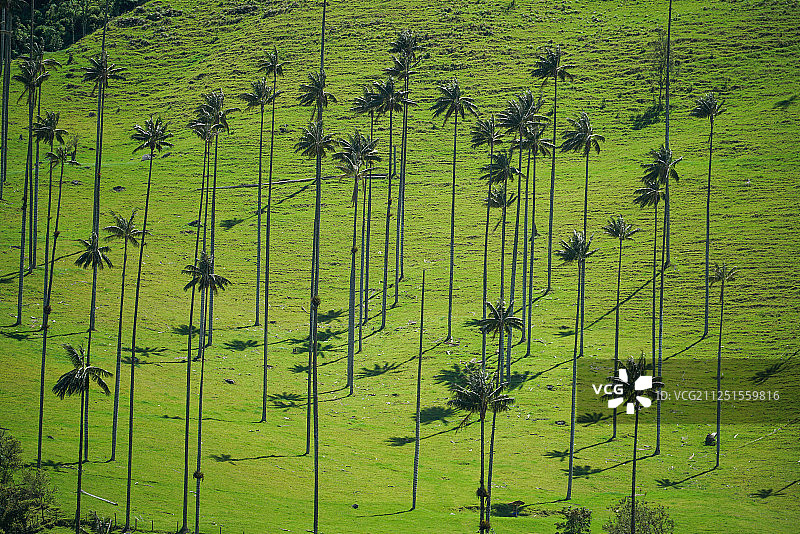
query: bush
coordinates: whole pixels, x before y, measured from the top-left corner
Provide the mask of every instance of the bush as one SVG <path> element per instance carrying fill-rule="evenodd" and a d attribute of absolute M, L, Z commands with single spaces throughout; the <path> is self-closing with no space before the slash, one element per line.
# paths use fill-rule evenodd
<path fill-rule="evenodd" d="M 589 534 L 591 526 L 591 510 L 584 507 L 577 508 L 567 507 L 558 512 L 564 515 L 565 521 L 556 523 L 556 534 Z"/>
<path fill-rule="evenodd" d="M 674 522 L 669 516 L 667 508 L 661 505 L 651 504 L 640 499 L 635 505 L 635 534 L 674 534 Z M 631 499 L 627 496 L 616 505 L 610 508 L 614 515 L 603 527 L 609 534 L 630 534 L 631 512 Z"/>
<path fill-rule="evenodd" d="M 48 477 L 45 473 L 35 469 L 22 468 L 20 459 L 21 449 L 18 441 L 0 429 L 0 533 L 11 534 L 26 534 L 39 531 L 42 527 L 51 526 L 54 519 L 53 494 Z"/>

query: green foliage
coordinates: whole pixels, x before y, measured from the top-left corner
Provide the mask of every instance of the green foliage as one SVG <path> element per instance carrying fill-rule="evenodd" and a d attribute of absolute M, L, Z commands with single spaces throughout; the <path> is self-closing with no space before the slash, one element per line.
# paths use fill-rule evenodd
<path fill-rule="evenodd" d="M 668 509 L 661 505 L 651 504 L 642 500 L 636 500 L 635 527 L 637 534 L 672 534 L 674 530 L 674 521 L 669 517 Z M 603 527 L 608 534 L 630 534 L 631 512 L 631 501 L 629 497 L 625 497 L 616 505 L 611 507 L 612 517 Z"/>
<path fill-rule="evenodd" d="M 55 516 L 54 501 L 54 491 L 51 487 L 48 475 L 42 471 L 29 468 L 23 468 L 21 460 L 22 449 L 20 443 L 4 430 L 0 430 L 0 534 L 26 534 L 39 531 L 43 527 L 51 527 Z"/>
<path fill-rule="evenodd" d="M 591 530 L 591 510 L 585 507 L 576 507 L 574 508 L 570 506 L 562 509 L 560 512 L 564 516 L 564 520 L 555 524 L 556 529 L 556 534 L 589 534 Z"/>

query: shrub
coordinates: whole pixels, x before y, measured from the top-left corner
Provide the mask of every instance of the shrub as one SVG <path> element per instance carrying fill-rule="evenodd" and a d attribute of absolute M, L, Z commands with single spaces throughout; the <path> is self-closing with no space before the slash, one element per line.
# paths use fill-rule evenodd
<path fill-rule="evenodd" d="M 635 534 L 674 534 L 674 522 L 669 516 L 667 508 L 661 505 L 651 504 L 640 499 L 635 505 Z M 630 534 L 631 512 L 631 499 L 627 496 L 610 509 L 615 515 L 602 527 L 610 534 Z"/>
<path fill-rule="evenodd" d="M 556 534 L 589 534 L 591 523 L 591 510 L 584 507 L 577 508 L 567 507 L 558 512 L 564 515 L 564 521 L 556 523 Z"/>

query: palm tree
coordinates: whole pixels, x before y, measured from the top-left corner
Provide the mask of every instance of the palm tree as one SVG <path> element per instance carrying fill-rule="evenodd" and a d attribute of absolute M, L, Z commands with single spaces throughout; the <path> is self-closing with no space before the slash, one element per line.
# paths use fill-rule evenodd
<path fill-rule="evenodd" d="M 254 325 L 260 325 L 260 309 L 259 305 L 260 289 L 261 257 L 261 227 L 262 205 L 262 188 L 263 184 L 262 175 L 264 109 L 274 98 L 273 91 L 265 78 L 251 82 L 251 92 L 241 93 L 240 97 L 246 104 L 246 109 L 259 108 L 260 112 L 259 146 L 258 169 L 257 224 L 256 257 L 255 312 L 255 318 Z"/>
<path fill-rule="evenodd" d="M 164 123 L 160 116 L 154 117 L 152 116 L 144 122 L 144 127 L 136 124 L 131 139 L 139 143 L 133 152 L 145 149 L 149 150 L 149 167 L 142 229 L 137 271 L 132 329 L 129 403 L 128 466 L 126 500 L 126 514 L 125 533 L 130 530 L 130 507 L 131 485 L 134 395 L 137 325 L 144 247 L 145 249 L 145 238 L 148 233 L 147 226 L 152 179 L 152 167 L 155 152 L 160 152 L 165 148 L 169 148 L 173 146 L 168 140 L 173 134 L 168 131 L 169 123 Z"/>
<path fill-rule="evenodd" d="M 709 284 L 720 283 L 720 320 L 718 344 L 717 369 L 717 392 L 721 392 L 721 378 L 722 376 L 721 363 L 724 302 L 724 292 L 726 282 L 733 282 L 738 274 L 738 269 L 725 263 L 721 265 L 715 263 L 713 273 L 710 275 Z M 715 468 L 719 468 L 720 444 L 720 435 L 721 395 L 717 394 L 717 400 L 716 423 L 716 459 Z"/>
<path fill-rule="evenodd" d="M 570 64 L 563 65 L 564 53 L 559 45 L 543 47 L 537 58 L 532 75 L 543 80 L 543 84 L 552 77 L 554 84 L 553 131 L 552 145 L 556 147 L 557 117 L 557 98 L 558 80 L 564 81 L 573 79 L 573 75 L 567 70 L 576 67 Z M 556 157 L 554 149 L 552 153 L 550 191 L 550 205 L 548 239 L 548 258 L 547 293 L 551 290 L 552 245 L 555 183 L 555 165 Z"/>
<path fill-rule="evenodd" d="M 513 315 L 513 302 L 511 302 L 507 308 L 504 301 L 500 300 L 496 305 L 492 305 L 491 302 L 486 301 L 486 306 L 489 310 L 487 317 L 478 321 L 478 326 L 483 334 L 492 334 L 492 337 L 498 336 L 499 340 L 497 373 L 498 377 L 502 377 L 503 373 L 504 343 L 504 337 L 510 335 L 513 329 L 522 330 L 523 326 L 523 320 Z"/>
<path fill-rule="evenodd" d="M 29 242 L 31 253 L 30 263 L 34 269 L 37 263 L 38 221 L 39 174 L 40 143 L 41 139 L 39 135 L 36 135 L 36 125 L 34 125 L 34 132 L 36 139 L 36 149 L 34 159 L 35 164 L 33 168 L 33 200 L 30 205 L 31 215 L 29 221 L 31 225 L 31 238 Z M 37 117 L 41 117 L 41 111 L 42 89 L 43 83 L 49 76 L 48 67 L 60 68 L 61 64 L 53 58 L 44 58 L 44 50 L 43 46 L 33 41 L 29 50 L 28 59 L 34 62 L 39 73 L 44 76 L 38 86 L 37 109 L 36 113 Z"/>
<path fill-rule="evenodd" d="M 512 198 L 507 196 L 508 186 L 508 181 L 519 175 L 519 170 L 512 166 L 512 162 L 511 151 L 501 151 L 493 154 L 493 161 L 481 169 L 487 172 L 482 178 L 491 184 L 502 184 L 502 198 L 495 198 L 500 201 L 502 209 L 501 227 L 500 280 L 500 301 L 504 303 L 505 263 L 506 227 L 507 211 L 508 206 L 512 203 Z M 502 350 L 501 348 L 498 364 L 498 368 L 502 368 Z M 490 192 L 489 202 L 491 202 L 492 193 Z"/>
<path fill-rule="evenodd" d="M 333 149 L 334 141 L 333 136 L 325 132 L 321 121 L 316 121 L 305 128 L 294 150 L 305 156 L 316 160 L 316 195 L 314 229 L 312 248 L 311 279 L 311 288 L 312 296 L 310 300 L 310 342 L 309 349 L 308 368 L 307 425 L 306 454 L 310 452 L 311 429 L 313 416 L 312 407 L 316 408 L 316 398 L 313 393 L 316 389 L 316 370 L 315 366 L 317 349 L 316 345 L 317 331 L 317 310 L 319 302 L 318 289 L 318 265 L 319 257 L 318 252 L 320 232 L 321 192 L 321 160 L 327 153 Z"/>
<path fill-rule="evenodd" d="M 706 209 L 706 232 L 705 255 L 705 295 L 704 326 L 703 337 L 708 336 L 709 324 L 709 260 L 710 238 L 710 208 L 712 165 L 713 143 L 714 123 L 716 117 L 726 110 L 722 106 L 723 100 L 718 98 L 712 93 L 708 93 L 698 99 L 696 105 L 689 113 L 692 117 L 709 119 L 710 126 L 709 139 L 709 155 L 707 188 Z"/>
<path fill-rule="evenodd" d="M 572 235 L 566 240 L 561 241 L 562 249 L 555 253 L 565 263 L 577 262 L 578 268 L 578 282 L 576 320 L 580 315 L 580 337 L 578 353 L 573 355 L 572 393 L 571 410 L 570 449 L 569 458 L 567 500 L 571 499 L 572 487 L 575 431 L 576 415 L 577 359 L 583 356 L 584 312 L 584 300 L 585 266 L 586 261 L 597 249 L 591 250 L 591 237 L 587 240 L 584 234 L 574 230 Z M 576 329 L 575 336 L 579 335 Z"/>
<path fill-rule="evenodd" d="M 385 73 L 403 81 L 405 94 L 410 95 L 410 76 L 416 73 L 414 70 L 422 59 L 416 55 L 422 49 L 417 36 L 411 29 L 403 29 L 390 45 L 389 51 L 392 55 L 392 66 L 384 70 Z M 404 104 L 402 134 L 401 142 L 400 181 L 398 191 L 398 214 L 397 221 L 398 233 L 396 241 L 397 252 L 395 261 L 399 263 L 399 280 L 403 280 L 404 235 L 406 171 L 407 167 L 408 113 L 408 108 L 412 104 L 410 100 Z"/>
<path fill-rule="evenodd" d="M 618 268 L 615 314 L 615 333 L 614 356 L 614 373 L 616 373 L 618 366 L 619 327 L 620 325 L 620 295 L 622 256 L 623 244 L 625 240 L 630 240 L 640 229 L 625 221 L 622 215 L 617 216 L 619 217 L 609 219 L 608 223 L 603 227 L 603 231 L 608 235 L 619 240 Z M 613 432 L 612 439 L 616 438 L 617 424 L 617 412 L 615 407 L 613 414 Z"/>
<path fill-rule="evenodd" d="M 85 249 L 78 257 L 75 262 L 76 265 L 85 269 L 92 268 L 93 273 L 103 269 L 105 266 L 112 267 L 112 263 L 106 254 L 111 249 L 107 246 L 101 247 L 99 244 L 99 238 L 97 234 L 93 232 L 89 240 L 78 240 Z M 86 420 L 84 446 L 84 456 L 88 460 L 89 447 L 88 442 L 88 390 L 84 399 L 85 405 L 85 416 Z M 90 328 L 88 331 L 89 336 L 86 351 L 86 355 L 87 363 L 90 363 L 92 334 L 93 330 Z M 90 324 L 92 323 L 96 312 L 96 306 L 90 305 Z M 98 277 L 93 275 L 93 281 Z"/>
<path fill-rule="evenodd" d="M 514 402 L 513 398 L 502 392 L 503 386 L 499 382 L 497 373 L 493 375 L 484 369 L 474 369 L 466 376 L 464 385 L 456 385 L 453 389 L 453 398 L 447 402 L 449 406 L 468 412 L 457 428 L 461 429 L 465 427 L 474 413 L 478 416 L 481 426 L 481 460 L 480 483 L 477 494 L 480 499 L 479 529 L 481 533 L 490 531 L 489 520 L 484 518 L 486 499 L 489 495 L 485 485 L 484 453 L 485 445 L 484 429 L 486 414 L 489 409 L 495 412 L 508 410 Z"/>
<path fill-rule="evenodd" d="M 121 73 L 126 69 L 108 62 L 108 54 L 104 50 L 97 56 L 89 58 L 89 66 L 84 69 L 83 80 L 94 83 L 92 94 L 97 90 L 97 118 L 95 156 L 95 167 L 93 209 L 92 232 L 99 235 L 100 201 L 100 184 L 102 156 L 104 109 L 105 96 L 110 80 L 125 80 Z M 96 307 L 97 272 L 93 270 L 92 295 L 92 310 Z M 92 312 L 89 329 L 94 331 L 94 314 Z"/>
<path fill-rule="evenodd" d="M 388 170 L 387 174 L 388 184 L 386 227 L 384 249 L 384 268 L 381 325 L 381 329 L 385 328 L 386 314 L 386 307 L 388 288 L 388 264 L 391 210 L 392 199 L 391 192 L 391 181 L 396 171 L 393 167 L 393 155 L 396 151 L 393 142 L 393 113 L 402 109 L 408 103 L 406 91 L 397 90 L 393 78 L 389 77 L 384 83 L 373 82 L 375 111 L 379 114 L 389 114 L 389 135 Z M 395 292 L 397 296 L 397 283 L 399 279 L 399 273 L 396 268 Z M 395 306 L 398 300 L 395 299 Z"/>
<path fill-rule="evenodd" d="M 116 449 L 119 397 L 122 342 L 122 333 L 125 287 L 125 279 L 129 244 L 138 247 L 143 231 L 136 228 L 134 220 L 137 209 L 134 209 L 128 219 L 111 211 L 115 223 L 102 229 L 109 233 L 105 240 L 123 240 L 123 263 L 121 279 L 120 307 L 118 325 L 117 352 L 115 374 L 116 379 L 115 386 L 112 429 L 112 449 L 110 461 L 114 461 Z"/>
<path fill-rule="evenodd" d="M 418 366 L 417 369 L 417 380 L 415 426 L 415 452 L 413 468 L 412 497 L 411 511 L 415 509 L 416 505 L 420 443 L 420 427 L 421 419 L 420 415 L 421 401 L 421 384 L 423 333 L 424 324 L 425 294 L 425 271 L 423 268 L 422 278 L 421 301 L 420 307 L 419 340 L 419 347 L 417 359 Z"/>
<path fill-rule="evenodd" d="M 484 145 L 489 145 L 489 164 L 491 164 L 494 154 L 494 146 L 502 142 L 502 133 L 498 131 L 494 114 L 488 119 L 478 119 L 472 129 L 472 147 L 477 148 Z M 485 231 L 484 241 L 482 302 L 487 302 L 488 270 L 488 240 L 490 211 L 491 203 L 487 200 Z M 486 368 L 486 334 L 482 334 L 482 369 Z M 491 196 L 492 190 L 492 182 L 489 180 L 487 198 Z M 483 319 L 486 319 L 486 308 L 482 305 L 483 313 Z"/>
<path fill-rule="evenodd" d="M 230 132 L 227 115 L 240 110 L 237 108 L 225 108 L 225 96 L 222 90 L 209 92 L 202 95 L 204 101 L 196 110 L 199 122 L 206 122 L 210 125 L 214 146 L 214 163 L 211 205 L 211 219 L 210 254 L 213 258 L 215 254 L 216 200 L 216 192 L 219 134 Z M 211 345 L 213 341 L 213 293 L 209 297 L 208 322 L 208 331 L 207 344 Z"/>
<path fill-rule="evenodd" d="M 204 367 L 205 344 L 202 339 L 205 333 L 206 307 L 207 296 L 214 294 L 223 289 L 231 283 L 227 278 L 214 273 L 214 258 L 203 250 L 195 263 L 187 265 L 181 272 L 192 277 L 184 287 L 184 291 L 190 288 L 200 290 L 201 298 L 200 323 L 200 332 L 201 340 L 198 351 L 201 363 L 198 404 L 198 414 L 197 457 L 196 470 L 193 475 L 196 480 L 196 487 L 195 534 L 199 534 L 200 498 L 200 483 L 204 477 L 201 470 L 203 403 Z"/>
<path fill-rule="evenodd" d="M 52 389 L 53 393 L 61 399 L 67 396 L 71 396 L 77 393 L 81 394 L 80 411 L 78 473 L 76 499 L 75 530 L 76 534 L 81 534 L 80 522 L 83 464 L 83 444 L 85 417 L 84 401 L 90 386 L 90 382 L 94 382 L 107 395 L 111 394 L 104 379 L 110 377 L 111 373 L 103 369 L 89 364 L 89 358 L 82 347 L 76 348 L 66 343 L 63 346 L 73 366 L 71 370 L 61 375 Z"/>
<path fill-rule="evenodd" d="M 349 297 L 348 326 L 348 362 L 347 385 L 352 396 L 354 388 L 355 319 L 356 253 L 357 253 L 358 193 L 359 182 L 379 158 L 375 148 L 377 140 L 367 139 L 356 130 L 348 139 L 341 139 L 338 143 L 342 150 L 332 155 L 333 159 L 339 161 L 338 168 L 343 173 L 342 177 L 352 179 L 354 184 L 352 199 L 354 209 L 351 254 L 350 292 Z"/>
<path fill-rule="evenodd" d="M 0 118 L 0 200 L 3 200 L 3 188 L 7 173 L 7 163 L 8 127 L 11 69 L 11 37 L 13 33 L 13 22 L 12 9 L 18 6 L 17 0 L 0 0 L 0 8 L 2 12 L 0 26 L 0 74 L 2 74 L 2 113 Z"/>
<path fill-rule="evenodd" d="M 42 344 L 42 356 L 40 376 L 39 430 L 38 435 L 37 462 L 37 468 L 41 468 L 41 458 L 45 380 L 45 370 L 47 343 L 47 335 L 50 311 L 49 299 L 49 243 L 52 200 L 52 175 L 53 165 L 49 169 L 48 208 L 46 237 L 45 250 L 43 300 L 43 314 L 41 331 L 43 331 Z M 43 140 L 50 143 L 50 154 L 53 150 L 53 144 L 56 139 L 63 144 L 63 136 L 66 132 L 58 127 L 58 113 L 47 113 L 45 119 L 39 117 L 34 125 L 34 133 L 38 141 Z"/>
<path fill-rule="evenodd" d="M 581 112 L 577 119 L 567 118 L 572 128 L 564 132 L 563 137 L 564 140 L 560 147 L 562 152 L 572 151 L 573 152 L 581 152 L 585 159 L 585 174 L 584 197 L 583 222 L 583 232 L 586 236 L 587 228 L 588 198 L 589 156 L 593 149 L 597 155 L 600 151 L 600 143 L 605 141 L 604 136 L 595 133 L 588 116 L 585 112 Z"/>
<path fill-rule="evenodd" d="M 300 105 L 312 107 L 311 120 L 320 120 L 321 109 L 327 108 L 329 104 L 338 102 L 334 95 L 326 91 L 326 77 L 325 73 L 312 72 L 308 74 L 308 82 L 300 85 L 300 95 L 298 98 Z"/>
<path fill-rule="evenodd" d="M 371 230 L 372 186 L 372 167 L 370 167 L 367 176 L 367 183 L 363 189 L 361 245 L 361 257 L 359 321 L 359 353 L 362 349 L 363 327 L 368 318 L 369 269 L 369 246 Z M 370 86 L 364 86 L 361 95 L 355 99 L 351 111 L 361 114 L 370 113 L 370 140 L 374 135 L 374 121 L 376 109 L 379 103 L 376 97 L 376 93 L 372 92 Z"/>
<path fill-rule="evenodd" d="M 635 420 L 633 450 L 631 496 L 631 534 L 635 534 L 635 495 L 639 413 L 641 407 L 649 407 L 652 403 L 651 399 L 657 387 L 663 386 L 660 376 L 647 376 L 647 364 L 645 358 L 641 357 L 637 360 L 631 357 L 626 362 L 622 363 L 617 375 L 613 376 L 611 380 L 613 385 L 622 389 L 622 395 L 609 402 L 610 407 L 617 407 L 625 403 L 627 414 L 635 413 Z"/>
<path fill-rule="evenodd" d="M 267 52 L 264 59 L 259 61 L 258 68 L 264 71 L 266 76 L 272 75 L 273 79 L 271 105 L 272 103 L 270 138 L 270 150 L 268 180 L 267 211 L 266 216 L 266 240 L 264 276 L 265 280 L 264 315 L 264 335 L 263 342 L 264 358 L 263 381 L 262 412 L 261 421 L 266 422 L 267 397 L 268 345 L 268 331 L 269 321 L 268 316 L 269 308 L 270 254 L 271 220 L 272 179 L 273 169 L 275 114 L 275 101 L 282 92 L 277 90 L 277 76 L 283 76 L 283 67 L 284 63 L 279 60 L 277 50 L 274 46 L 272 52 Z"/>
<path fill-rule="evenodd" d="M 20 259 L 18 291 L 17 319 L 13 326 L 21 325 L 22 314 L 23 277 L 25 248 L 26 214 L 28 209 L 29 189 L 32 177 L 32 171 L 33 163 L 32 159 L 33 135 L 33 116 L 35 105 L 37 88 L 48 75 L 40 73 L 36 64 L 29 60 L 25 60 L 19 64 L 20 73 L 13 76 L 14 80 L 20 82 L 23 86 L 23 91 L 17 101 L 21 100 L 23 96 L 27 96 L 28 112 L 28 146 L 25 171 L 25 178 L 22 201 Z"/>
<path fill-rule="evenodd" d="M 446 341 L 452 343 L 452 308 L 454 261 L 455 196 L 456 188 L 456 164 L 458 121 L 459 114 L 463 120 L 466 113 L 478 117 L 478 109 L 472 98 L 463 94 L 457 79 L 454 78 L 439 85 L 438 89 L 441 94 L 434 102 L 430 109 L 433 111 L 434 118 L 444 114 L 444 125 L 452 115 L 454 119 L 453 153 L 452 176 L 451 216 L 450 241 L 450 266 L 448 308 L 448 329 Z"/>

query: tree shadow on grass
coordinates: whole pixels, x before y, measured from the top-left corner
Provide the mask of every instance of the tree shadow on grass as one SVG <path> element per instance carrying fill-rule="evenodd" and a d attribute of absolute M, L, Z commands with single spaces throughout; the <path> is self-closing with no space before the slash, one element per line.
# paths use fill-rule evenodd
<path fill-rule="evenodd" d="M 26 333 L 18 332 L 5 332 L 1 332 L 4 337 L 18 341 L 23 341 L 27 340 L 31 338 L 30 334 Z"/>
<path fill-rule="evenodd" d="M 448 389 L 453 390 L 458 385 L 463 383 L 470 371 L 469 366 L 463 366 L 460 364 L 452 364 L 450 368 L 440 370 L 434 377 L 434 382 L 437 384 L 442 384 L 447 385 Z"/>
<path fill-rule="evenodd" d="M 233 464 L 237 462 L 260 460 L 275 458 L 297 458 L 305 456 L 305 454 L 285 455 L 278 455 L 274 454 L 250 457 L 235 458 L 228 454 L 222 453 L 220 454 L 210 454 L 209 457 L 216 461 L 221 463 L 225 462 Z"/>
<path fill-rule="evenodd" d="M 771 489 L 761 489 L 753 493 L 749 494 L 750 497 L 755 498 L 766 499 L 772 497 L 781 497 L 787 495 L 783 492 L 790 487 L 800 482 L 800 480 L 796 480 L 777 490 Z"/>
<path fill-rule="evenodd" d="M 429 424 L 440 420 L 444 425 L 449 425 L 450 419 L 455 416 L 455 410 L 448 407 L 434 406 L 424 408 L 420 412 L 420 420 L 421 424 Z M 414 413 L 411 417 L 413 421 L 416 419 L 416 415 Z"/>
<path fill-rule="evenodd" d="M 244 219 L 236 217 L 235 218 L 227 219 L 221 221 L 220 224 L 221 227 L 226 230 L 229 230 L 245 221 Z"/>
<path fill-rule="evenodd" d="M 663 488 L 670 487 L 674 487 L 693 479 L 709 473 L 714 471 L 714 467 L 693 475 L 689 476 L 681 480 L 677 481 L 673 481 L 669 479 L 659 479 L 656 481 L 658 486 Z M 628 463 L 633 460 L 628 460 L 622 463 Z M 644 458 L 638 458 L 639 461 Z"/>
<path fill-rule="evenodd" d="M 254 340 L 235 340 L 224 343 L 223 348 L 234 351 L 244 351 L 250 348 L 255 348 L 261 345 L 258 341 Z"/>
<path fill-rule="evenodd" d="M 416 442 L 415 437 L 411 436 L 400 436 L 398 437 L 390 437 L 385 440 L 389 446 L 401 446 Z M 453 432 L 459 429 L 458 425 L 426 436 L 422 436 L 419 440 L 424 440 L 450 432 Z M 460 428 L 463 429 L 479 422 L 479 419 L 473 419 Z"/>
<path fill-rule="evenodd" d="M 558 450 L 552 450 L 544 453 L 543 456 L 554 459 L 558 459 L 563 462 L 567 458 L 569 457 L 569 448 L 562 451 Z"/>
<path fill-rule="evenodd" d="M 525 383 L 533 378 L 533 374 L 529 371 L 522 372 L 514 371 L 511 375 L 510 379 L 506 382 L 506 388 L 510 391 L 517 389 L 521 389 Z"/>
<path fill-rule="evenodd" d="M 341 308 L 337 310 L 332 309 L 322 313 L 318 313 L 318 322 L 326 324 L 339 319 L 345 315 L 345 310 Z"/>
<path fill-rule="evenodd" d="M 381 365 L 375 363 L 372 368 L 363 367 L 361 371 L 357 374 L 357 378 L 365 378 L 376 377 L 397 370 L 400 366 L 400 364 L 396 362 L 391 363 L 385 362 Z"/>
<path fill-rule="evenodd" d="M 589 465 L 582 465 L 584 466 L 577 465 L 573 465 L 573 477 L 586 477 L 590 475 L 602 472 L 603 469 L 593 468 Z M 561 470 L 568 474 L 569 470 L 570 469 L 566 468 Z"/>
<path fill-rule="evenodd" d="M 787 360 L 783 360 L 769 366 L 764 370 L 756 372 L 749 380 L 755 384 L 759 385 L 763 384 L 768 380 L 773 377 L 783 373 L 793 367 Z M 788 358 L 791 359 L 792 355 Z"/>
<path fill-rule="evenodd" d="M 276 394 L 268 395 L 268 398 L 274 407 L 285 410 L 293 408 L 304 407 L 306 403 L 306 396 L 300 394 L 287 392 L 283 392 Z"/>
<path fill-rule="evenodd" d="M 790 105 L 794 104 L 797 98 L 797 94 L 792 94 L 791 96 L 785 99 L 777 101 L 774 105 L 772 109 L 777 109 L 786 110 Z"/>
<path fill-rule="evenodd" d="M 296 191 L 279 200 L 274 200 L 273 203 L 277 205 L 281 204 L 286 201 L 290 200 L 296 196 L 304 192 L 313 186 L 313 181 L 301 187 L 301 188 Z"/>
<path fill-rule="evenodd" d="M 576 422 L 583 425 L 588 426 L 598 423 L 611 417 L 600 412 L 596 412 L 588 413 L 588 412 L 577 417 Z"/>
<path fill-rule="evenodd" d="M 186 324 L 182 324 L 171 328 L 173 333 L 178 335 L 185 336 L 189 335 L 189 326 Z M 193 338 L 200 334 L 200 328 L 194 325 L 192 327 L 192 336 Z"/>
<path fill-rule="evenodd" d="M 620 306 L 626 303 L 632 298 L 645 288 L 651 285 L 653 280 L 652 275 L 650 278 L 632 292 L 620 300 Z M 617 306 L 615 305 L 603 314 L 584 327 L 584 331 L 592 327 L 606 317 L 611 314 L 615 312 Z"/>

